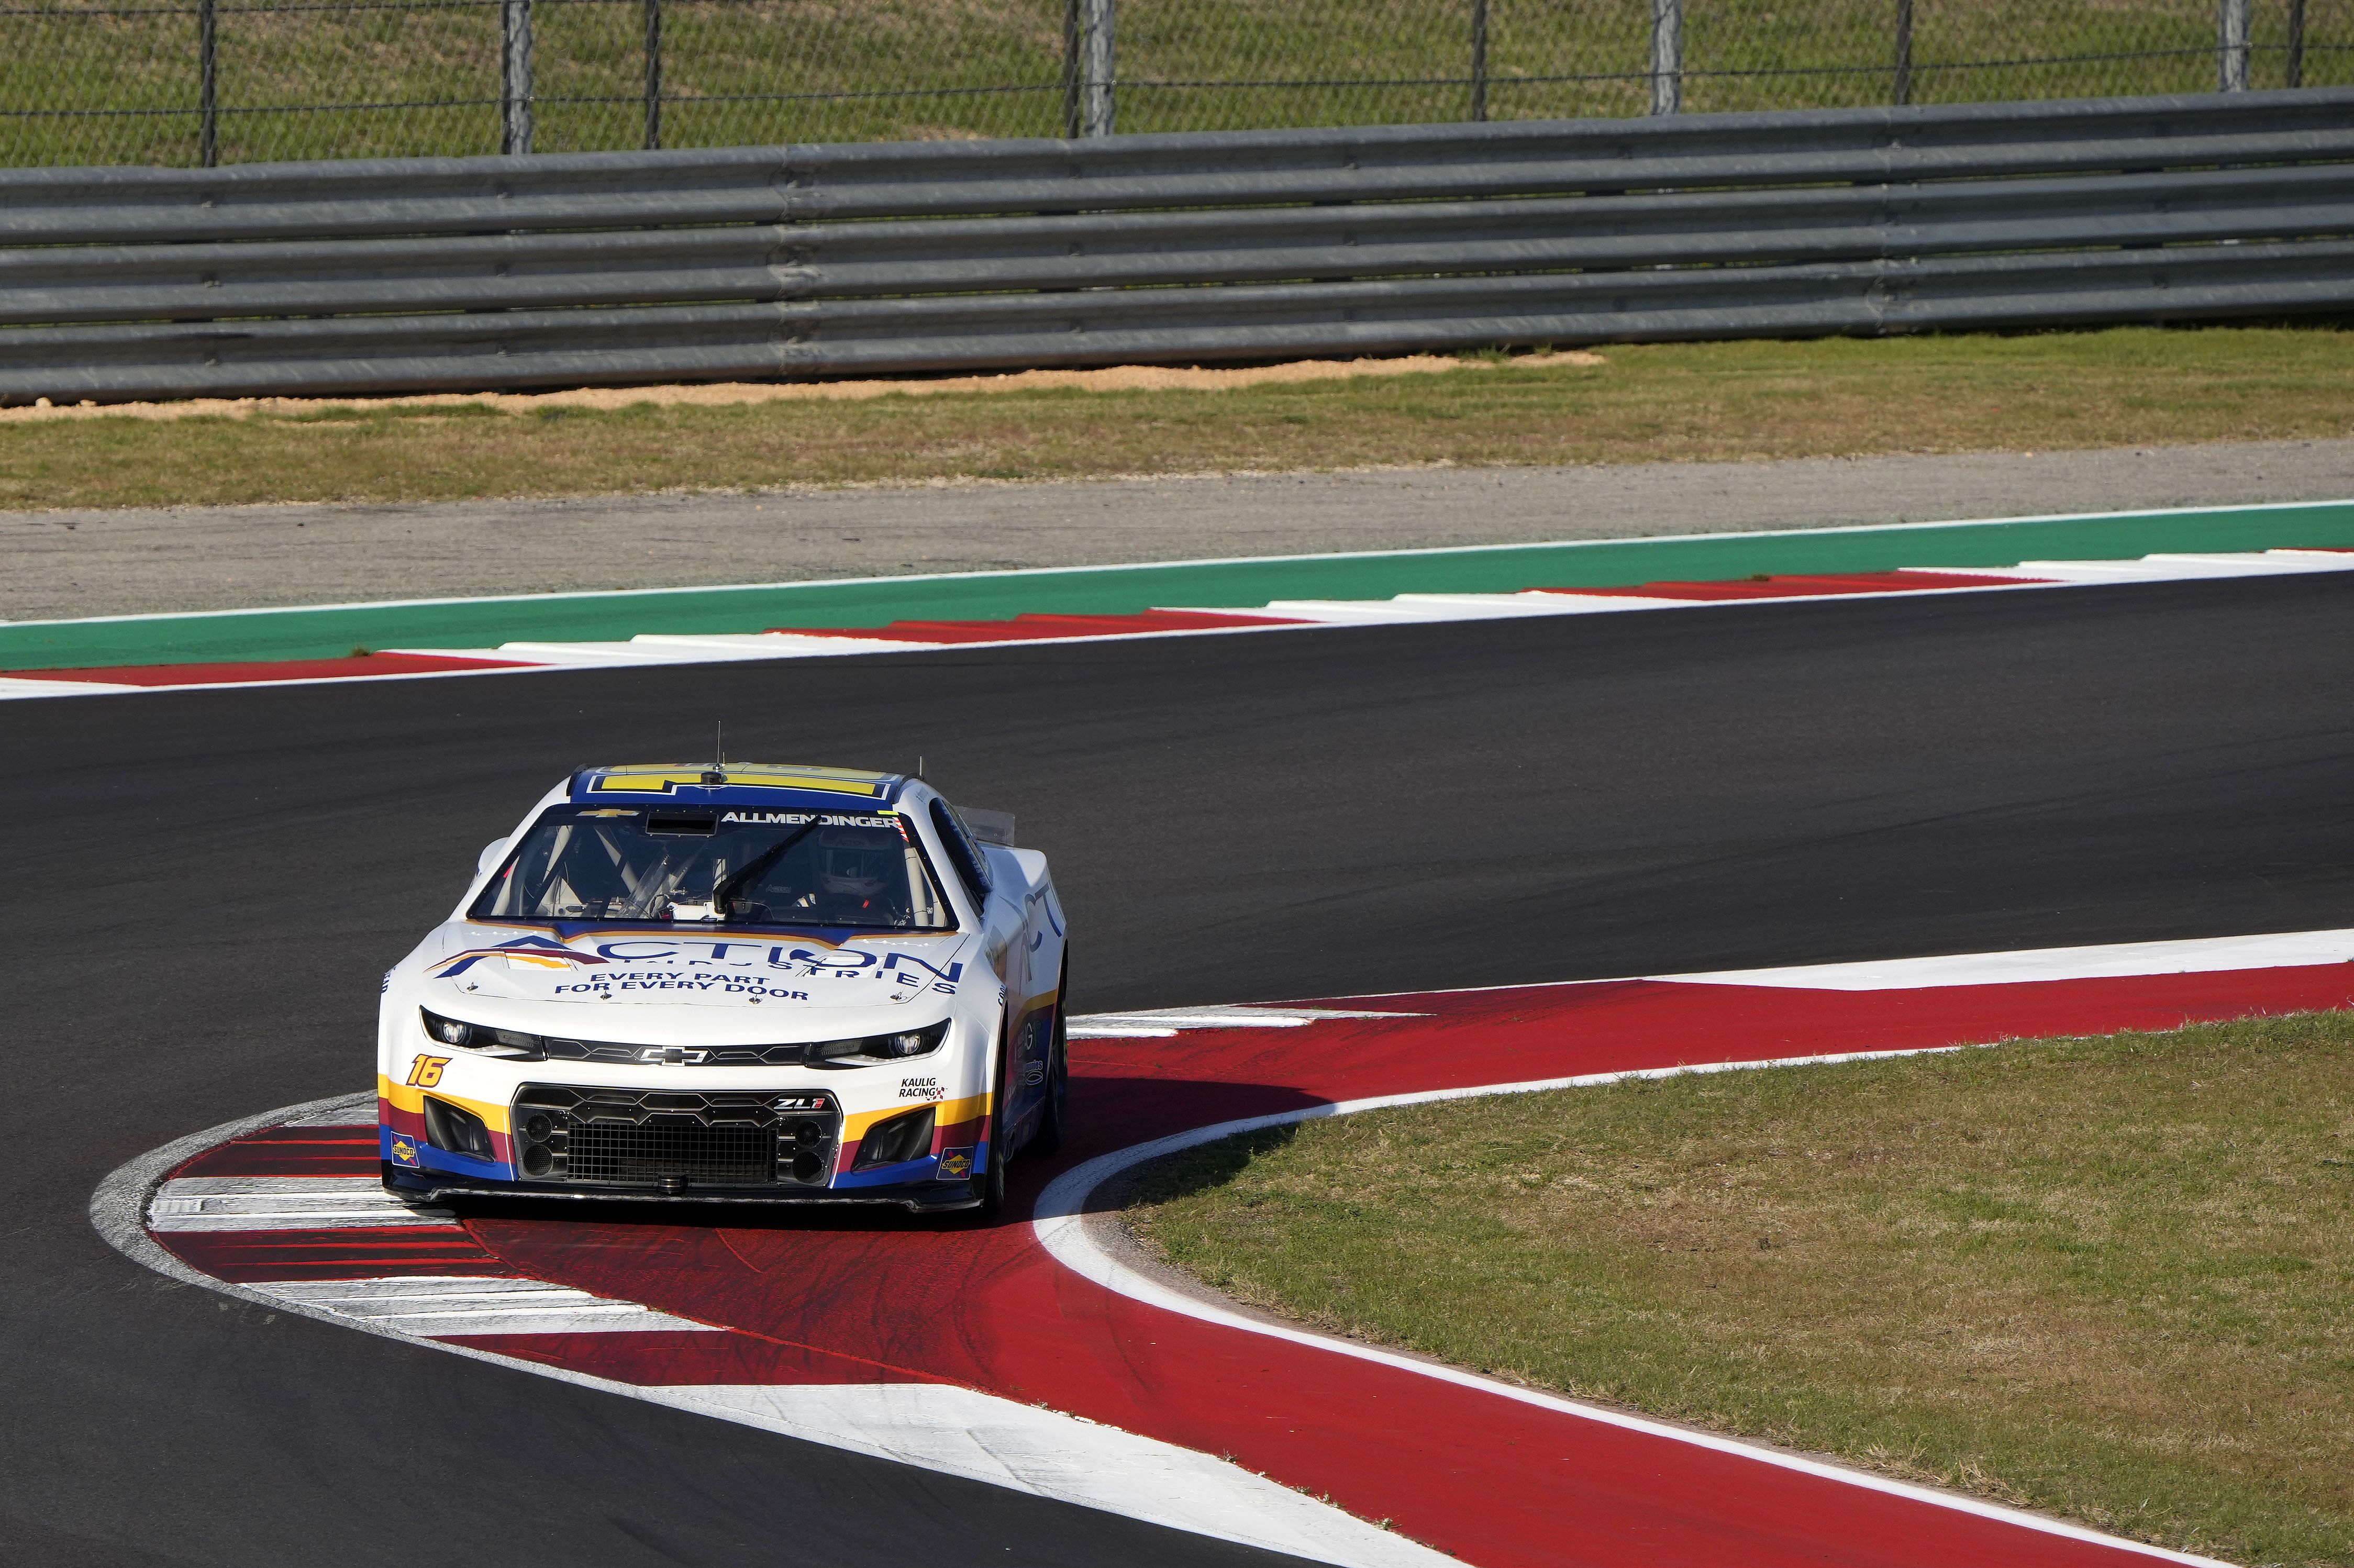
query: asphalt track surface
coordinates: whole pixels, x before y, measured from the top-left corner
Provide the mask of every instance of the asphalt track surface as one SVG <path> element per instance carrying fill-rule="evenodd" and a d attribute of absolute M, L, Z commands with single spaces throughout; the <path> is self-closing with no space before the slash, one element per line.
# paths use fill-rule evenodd
<path fill-rule="evenodd" d="M 2043 595 L 1740 607 L 1702 615 L 1450 625 L 490 680 L 58 700 L 8 709 L 0 787 L 19 862 L 0 981 L 17 1089 L 6 1101 L 9 1356 L 0 1365 L 1 1559 L 58 1564 L 413 1563 L 446 1552 L 508 1563 L 834 1563 L 883 1555 L 1053 1563 L 1268 1562 L 1264 1554 L 840 1454 L 269 1313 L 150 1277 L 104 1247 L 81 1213 L 93 1184 L 121 1161 L 192 1130 L 362 1082 L 377 974 L 446 908 L 473 855 L 564 768 L 588 759 L 700 751 L 712 717 L 727 719 L 733 752 L 893 767 L 921 752 L 952 796 L 1021 814 L 1023 838 L 1053 854 L 1077 943 L 1074 1006 L 1086 1011 L 2343 926 L 2354 905 L 2354 587 L 2306 578 L 2171 584 Z"/>

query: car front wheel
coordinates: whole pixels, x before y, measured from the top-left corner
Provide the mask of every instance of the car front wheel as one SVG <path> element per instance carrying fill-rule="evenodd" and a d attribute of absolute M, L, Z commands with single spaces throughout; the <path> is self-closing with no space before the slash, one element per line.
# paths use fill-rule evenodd
<path fill-rule="evenodd" d="M 979 1205 L 980 1218 L 993 1219 L 1003 1208 L 1006 1192 L 1006 1170 L 1012 1152 L 1006 1139 L 1006 1087 L 1007 1053 L 1002 1030 L 992 1088 L 984 1169 L 975 1171 L 970 1179 L 971 1194 Z"/>

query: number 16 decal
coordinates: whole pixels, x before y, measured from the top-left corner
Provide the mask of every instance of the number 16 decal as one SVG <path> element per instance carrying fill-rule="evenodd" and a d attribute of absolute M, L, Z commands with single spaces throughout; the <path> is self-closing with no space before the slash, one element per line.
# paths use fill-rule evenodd
<path fill-rule="evenodd" d="M 429 1087 L 438 1086 L 443 1072 L 451 1058 L 420 1054 L 416 1056 L 406 1081 L 407 1086 Z"/>

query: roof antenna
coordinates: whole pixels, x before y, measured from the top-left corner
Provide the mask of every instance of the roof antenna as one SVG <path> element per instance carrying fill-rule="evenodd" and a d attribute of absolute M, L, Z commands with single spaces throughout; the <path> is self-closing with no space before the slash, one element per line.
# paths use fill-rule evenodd
<path fill-rule="evenodd" d="M 726 784 L 724 746 L 724 721 L 715 721 L 715 764 L 703 772 L 701 782 L 705 786 L 716 787 Z"/>
<path fill-rule="evenodd" d="M 924 778 L 926 770 L 925 757 L 919 752 L 918 764 L 915 776 L 920 780 Z"/>

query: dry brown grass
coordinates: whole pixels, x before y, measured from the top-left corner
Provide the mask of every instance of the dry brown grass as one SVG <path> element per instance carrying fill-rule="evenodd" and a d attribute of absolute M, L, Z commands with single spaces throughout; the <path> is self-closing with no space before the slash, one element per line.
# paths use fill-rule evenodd
<path fill-rule="evenodd" d="M 2322 1014 L 2094 1041 L 2049 1042 L 1898 1062 L 1735 1074 L 1363 1115 L 1206 1153 L 1164 1179 L 1139 1227 L 1173 1259 L 1246 1298 L 1321 1323 L 1588 1396 L 1823 1451 L 2178 1546 L 2264 1563 L 2354 1563 L 2354 1016 Z"/>
<path fill-rule="evenodd" d="M 542 405 L 513 414 L 479 400 L 403 408 L 330 408 L 164 421 L 105 415 L 0 425 L 0 507 L 25 508 L 314 500 L 387 501 L 1457 464 L 1516 465 L 2055 449 L 2354 435 L 2354 337 L 2327 330 L 2251 328 L 1884 340 L 1618 346 L 1597 363 L 1493 364 L 1481 372 L 1284 381 L 1227 389 L 1023 390 L 991 396 L 910 396 L 708 405 L 636 402 L 616 409 Z"/>
<path fill-rule="evenodd" d="M 543 393 L 432 394 L 363 399 L 284 397 L 195 398 L 165 402 L 54 404 L 50 398 L 0 408 L 0 424 L 120 418 L 173 420 L 197 418 L 347 418 L 410 416 L 451 408 L 526 415 L 554 409 L 610 411 L 635 407 L 722 407 L 793 401 L 862 401 L 894 396 L 995 395 L 1066 389 L 1092 392 L 1162 391 L 1227 391 L 1268 385 L 1488 369 L 1509 364 L 1523 370 L 1605 364 L 1603 355 L 1567 350 L 1510 360 L 1421 355 L 1348 360 L 1310 360 L 1230 367 L 1130 365 L 1088 369 L 1035 370 L 958 376 L 763 383 L 731 382 L 576 388 Z"/>

